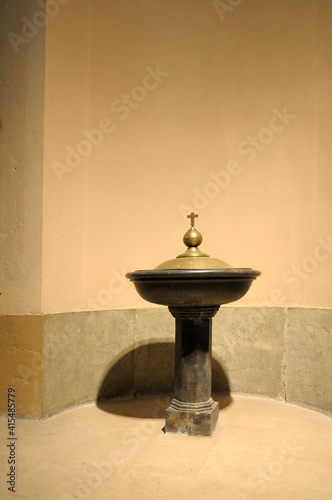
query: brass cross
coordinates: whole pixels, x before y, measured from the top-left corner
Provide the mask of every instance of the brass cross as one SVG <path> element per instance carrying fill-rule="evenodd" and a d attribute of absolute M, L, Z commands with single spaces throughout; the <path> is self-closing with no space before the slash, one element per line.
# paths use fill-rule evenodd
<path fill-rule="evenodd" d="M 195 214 L 193 211 L 191 214 L 186 217 L 191 219 L 191 227 L 194 227 L 194 219 L 198 217 L 198 214 Z"/>

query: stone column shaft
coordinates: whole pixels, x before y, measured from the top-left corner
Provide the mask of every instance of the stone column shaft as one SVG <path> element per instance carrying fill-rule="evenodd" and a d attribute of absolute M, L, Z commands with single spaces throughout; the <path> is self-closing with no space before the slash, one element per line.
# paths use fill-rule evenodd
<path fill-rule="evenodd" d="M 176 325 L 175 370 L 175 398 L 184 402 L 203 402 L 208 400 L 211 396 L 211 342 L 212 318 L 194 319 L 182 319 L 176 318 Z"/>
<path fill-rule="evenodd" d="M 178 432 L 193 435 L 211 435 L 217 423 L 219 410 L 219 405 L 211 398 L 211 380 L 212 376 L 211 363 L 212 318 L 218 310 L 220 306 L 199 306 L 195 307 L 169 307 L 170 312 L 176 319 L 175 374 L 175 397 L 166 411 L 166 419 L 165 432 Z"/>

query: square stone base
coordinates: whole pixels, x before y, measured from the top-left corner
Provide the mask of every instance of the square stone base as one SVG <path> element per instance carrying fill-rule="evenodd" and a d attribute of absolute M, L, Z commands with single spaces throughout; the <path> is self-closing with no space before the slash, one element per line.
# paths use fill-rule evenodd
<path fill-rule="evenodd" d="M 212 435 L 217 423 L 219 414 L 219 403 L 210 398 L 208 401 L 201 403 L 190 403 L 182 402 L 176 399 L 173 400 L 165 413 L 165 433 L 181 433 L 189 435 L 203 435 L 208 436 Z"/>

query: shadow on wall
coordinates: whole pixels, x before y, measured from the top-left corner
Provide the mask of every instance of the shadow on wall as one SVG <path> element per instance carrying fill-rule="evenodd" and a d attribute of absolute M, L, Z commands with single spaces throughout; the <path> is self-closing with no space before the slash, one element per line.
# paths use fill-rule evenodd
<path fill-rule="evenodd" d="M 157 342 L 142 345 L 126 353 L 111 366 L 105 376 L 98 393 L 97 404 L 100 409 L 113 413 L 140 418 L 160 418 L 165 410 L 169 405 L 173 396 L 174 386 L 174 370 L 175 342 Z M 219 403 L 221 409 L 231 403 L 230 392 L 230 385 L 227 377 L 219 362 L 212 358 L 212 391 L 223 395 L 223 397 L 214 397 Z M 124 405 L 119 402 L 106 403 L 111 399 L 120 398 L 134 398 L 138 396 L 146 396 L 153 394 L 162 394 L 166 396 L 158 396 L 152 404 L 148 401 L 138 404 Z"/>

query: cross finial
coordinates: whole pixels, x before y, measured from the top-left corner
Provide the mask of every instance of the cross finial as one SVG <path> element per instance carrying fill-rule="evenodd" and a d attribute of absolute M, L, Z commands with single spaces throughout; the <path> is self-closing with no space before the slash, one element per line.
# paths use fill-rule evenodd
<path fill-rule="evenodd" d="M 193 211 L 191 214 L 186 217 L 191 219 L 191 227 L 194 227 L 194 219 L 198 217 L 198 214 L 195 214 Z"/>

